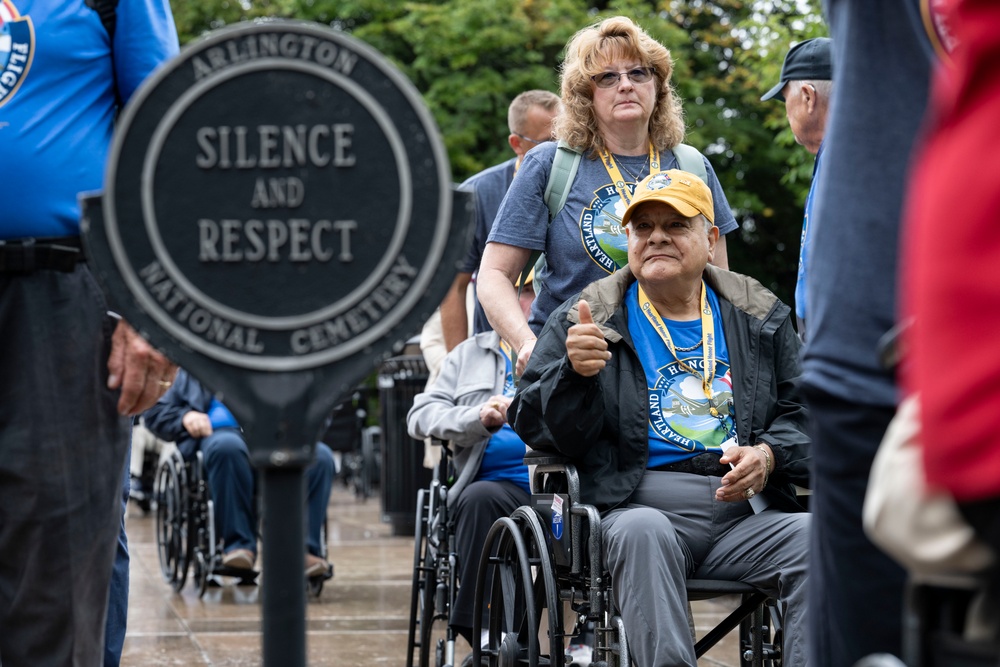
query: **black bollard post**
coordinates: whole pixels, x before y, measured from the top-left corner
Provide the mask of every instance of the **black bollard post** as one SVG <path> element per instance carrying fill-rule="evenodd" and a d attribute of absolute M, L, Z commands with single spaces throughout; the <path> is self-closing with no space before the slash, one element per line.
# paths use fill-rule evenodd
<path fill-rule="evenodd" d="M 263 655 L 265 667 L 298 667 L 306 665 L 304 556 L 305 550 L 304 508 L 305 500 L 304 467 L 266 467 L 261 470 L 264 511 L 262 535 L 265 572 L 262 578 Z"/>

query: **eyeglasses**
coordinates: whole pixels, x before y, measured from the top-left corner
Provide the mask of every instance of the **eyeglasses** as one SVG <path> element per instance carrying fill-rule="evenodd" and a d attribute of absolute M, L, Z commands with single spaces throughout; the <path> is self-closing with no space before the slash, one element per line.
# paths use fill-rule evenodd
<path fill-rule="evenodd" d="M 551 138 L 539 141 L 526 136 L 519 133 L 514 132 L 513 134 L 517 137 L 524 141 L 528 142 L 534 145 L 540 145 L 548 142 L 553 140 Z"/>
<path fill-rule="evenodd" d="M 633 83 L 640 84 L 645 83 L 651 80 L 653 76 L 653 69 L 648 67 L 640 67 L 621 72 L 606 71 L 595 75 L 591 77 L 598 88 L 609 88 L 618 84 L 622 75 L 624 75 Z"/>

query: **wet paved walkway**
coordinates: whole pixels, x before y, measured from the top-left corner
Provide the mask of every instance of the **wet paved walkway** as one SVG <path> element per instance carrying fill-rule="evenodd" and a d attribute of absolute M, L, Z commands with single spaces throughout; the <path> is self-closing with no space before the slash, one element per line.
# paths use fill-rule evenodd
<path fill-rule="evenodd" d="M 318 599 L 309 595 L 307 611 L 307 648 L 309 665 L 337 667 L 405 666 L 414 539 L 393 535 L 390 525 L 382 523 L 379 497 L 361 500 L 340 483 L 336 483 L 328 512 L 329 548 L 336 570 L 334 579 L 327 581 Z M 209 589 L 201 600 L 190 581 L 178 595 L 162 579 L 158 563 L 153 516 L 144 514 L 132 503 L 127 524 L 131 550 L 131 589 L 127 633 L 122 667 L 195 666 L 231 667 L 261 665 L 260 636 L 261 613 L 258 588 L 229 586 Z M 696 629 L 700 635 L 727 614 L 727 605 L 714 601 L 694 603 Z M 731 635 L 699 662 L 700 666 L 732 666 L 739 665 L 735 637 Z M 464 645 L 459 652 L 459 660 L 469 650 Z"/>

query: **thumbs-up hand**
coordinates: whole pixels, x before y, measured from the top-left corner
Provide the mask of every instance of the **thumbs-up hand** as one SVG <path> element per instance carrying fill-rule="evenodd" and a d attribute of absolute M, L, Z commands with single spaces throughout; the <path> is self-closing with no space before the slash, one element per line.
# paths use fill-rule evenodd
<path fill-rule="evenodd" d="M 569 328 L 566 341 L 567 354 L 574 371 L 583 377 L 590 377 L 599 373 L 606 365 L 611 356 L 607 343 L 601 330 L 594 322 L 588 302 L 581 299 L 578 304 L 579 318 L 579 323 Z"/>

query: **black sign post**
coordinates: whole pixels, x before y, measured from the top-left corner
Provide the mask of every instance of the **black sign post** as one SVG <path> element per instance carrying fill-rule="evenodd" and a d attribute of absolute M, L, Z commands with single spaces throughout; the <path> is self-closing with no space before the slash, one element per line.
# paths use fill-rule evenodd
<path fill-rule="evenodd" d="M 264 665 L 305 665 L 304 468 L 311 460 L 317 435 L 332 407 L 421 326 L 447 290 L 472 213 L 467 197 L 453 191 L 446 154 L 434 123 L 413 86 L 380 53 L 342 33 L 304 22 L 269 21 L 220 30 L 193 44 L 152 76 L 124 110 L 109 160 L 103 197 L 85 199 L 82 225 L 89 258 L 115 304 L 132 326 L 222 397 L 243 428 L 253 462 L 261 471 L 264 504 L 262 534 L 267 568 L 262 586 Z"/>

